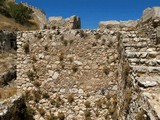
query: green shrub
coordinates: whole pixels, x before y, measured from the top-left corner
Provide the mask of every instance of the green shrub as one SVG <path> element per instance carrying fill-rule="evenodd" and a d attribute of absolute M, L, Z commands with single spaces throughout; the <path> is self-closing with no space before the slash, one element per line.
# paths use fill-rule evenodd
<path fill-rule="evenodd" d="M 35 76 L 34 72 L 30 70 L 27 72 L 27 75 L 29 79 L 29 80 L 33 81 Z"/>
<path fill-rule="evenodd" d="M 64 113 L 60 112 L 59 111 L 57 118 L 60 120 L 64 120 L 65 118 L 65 117 Z"/>
<path fill-rule="evenodd" d="M 86 119 L 90 118 L 91 114 L 92 113 L 88 110 L 87 110 L 83 112 L 85 113 L 84 114 Z"/>
<path fill-rule="evenodd" d="M 36 81 L 33 82 L 33 83 L 35 87 L 39 88 L 41 86 L 40 82 Z"/>
<path fill-rule="evenodd" d="M 34 100 L 37 104 L 39 102 L 41 98 L 41 94 L 42 94 L 40 90 L 36 91 L 34 91 L 32 92 L 34 96 Z"/>
<path fill-rule="evenodd" d="M 96 104 L 97 108 L 102 108 L 102 101 L 100 99 L 96 101 Z"/>
<path fill-rule="evenodd" d="M 71 103 L 74 101 L 74 97 L 73 94 L 70 94 L 67 98 L 68 102 Z"/>
<path fill-rule="evenodd" d="M 44 93 L 43 96 L 43 98 L 49 99 L 47 98 L 51 97 L 47 94 L 49 93 Z"/>
<path fill-rule="evenodd" d="M 49 35 L 49 39 L 52 40 L 52 35 Z"/>
<path fill-rule="evenodd" d="M 74 41 L 73 40 L 69 40 L 70 46 Z"/>
<path fill-rule="evenodd" d="M 58 118 L 53 114 L 52 114 L 45 119 L 47 120 L 57 120 Z"/>
<path fill-rule="evenodd" d="M 9 11 L 11 16 L 18 22 L 22 24 L 27 23 L 25 22 L 29 22 L 27 21 L 32 18 L 31 16 L 33 12 L 30 8 L 27 7 L 20 3 L 21 4 L 16 4 L 12 2 L 9 4 Z"/>
<path fill-rule="evenodd" d="M 65 64 L 62 62 L 61 61 L 60 65 L 63 70 L 65 68 Z"/>
<path fill-rule="evenodd" d="M 93 47 L 97 46 L 97 45 L 94 41 L 92 44 Z"/>
<path fill-rule="evenodd" d="M 100 39 L 101 38 L 101 34 L 98 33 L 95 35 L 95 39 Z"/>
<path fill-rule="evenodd" d="M 90 104 L 92 104 L 88 101 L 87 100 L 84 104 L 86 107 L 87 108 L 91 107 Z"/>
<path fill-rule="evenodd" d="M 66 46 L 68 45 L 68 41 L 67 40 L 63 40 L 63 45 Z"/>
<path fill-rule="evenodd" d="M 58 94 L 55 99 L 51 99 L 50 101 L 51 105 L 53 105 L 58 108 L 61 107 L 59 106 L 64 104 L 64 102 L 60 97 Z"/>
<path fill-rule="evenodd" d="M 38 111 L 42 117 L 43 116 L 45 115 L 45 110 L 43 108 L 39 108 Z"/>
<path fill-rule="evenodd" d="M 44 48 L 45 51 L 48 51 L 49 48 L 48 45 L 45 45 Z"/>
<path fill-rule="evenodd" d="M 125 90 L 127 91 L 124 92 L 124 105 L 123 106 L 126 111 L 127 112 L 128 112 L 129 106 L 132 99 L 132 90 L 133 89 L 129 88 Z"/>
<path fill-rule="evenodd" d="M 4 5 L 4 1 L 6 0 L 0 0 L 0 6 L 3 6 Z"/>
<path fill-rule="evenodd" d="M 37 62 L 37 59 L 35 55 L 31 55 L 31 59 L 34 63 Z"/>
<path fill-rule="evenodd" d="M 73 65 L 72 68 L 72 69 L 74 73 L 78 71 L 78 66 L 77 65 Z"/>
<path fill-rule="evenodd" d="M 71 64 L 73 61 L 73 57 L 69 57 L 69 60 Z"/>
<path fill-rule="evenodd" d="M 25 43 L 23 47 L 26 54 L 30 53 L 29 52 L 29 43 L 27 43 L 29 42 Z"/>
<path fill-rule="evenodd" d="M 50 100 L 51 105 L 55 105 L 56 103 L 57 102 L 53 99 Z"/>
<path fill-rule="evenodd" d="M 107 76 L 109 74 L 110 70 L 109 68 L 105 66 L 103 69 L 103 71 Z"/>
<path fill-rule="evenodd" d="M 61 53 L 59 56 L 59 61 L 63 61 L 64 59 L 64 53 Z"/>
<path fill-rule="evenodd" d="M 42 33 L 39 33 L 35 36 L 39 39 L 42 39 L 43 37 Z"/>

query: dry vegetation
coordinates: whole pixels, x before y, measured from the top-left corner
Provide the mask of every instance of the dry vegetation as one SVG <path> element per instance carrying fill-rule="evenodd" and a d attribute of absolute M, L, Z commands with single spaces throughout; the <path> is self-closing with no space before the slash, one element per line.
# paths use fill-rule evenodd
<path fill-rule="evenodd" d="M 0 99 L 4 99 L 9 98 L 17 93 L 17 89 L 15 87 L 12 87 L 8 88 L 0 88 Z"/>
<path fill-rule="evenodd" d="M 13 67 L 11 66 L 13 63 L 13 66 L 16 62 L 16 52 L 13 50 L 10 51 L 2 54 L 0 54 L 0 73 L 2 73 L 8 71 L 10 67 Z"/>
<path fill-rule="evenodd" d="M 22 31 L 29 30 L 34 30 L 39 29 L 36 24 L 38 23 L 31 23 L 33 24 L 27 25 L 22 25 L 18 23 L 16 23 L 14 19 L 8 18 L 0 14 L 0 30 L 18 30 Z M 33 20 L 31 21 L 33 22 Z"/>

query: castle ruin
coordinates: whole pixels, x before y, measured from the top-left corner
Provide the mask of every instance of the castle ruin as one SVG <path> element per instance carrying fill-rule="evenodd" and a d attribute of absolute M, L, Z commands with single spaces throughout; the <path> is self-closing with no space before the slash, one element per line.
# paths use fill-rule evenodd
<path fill-rule="evenodd" d="M 15 82 L 16 87 L 27 96 L 27 100 L 26 105 L 30 107 L 35 113 L 32 117 L 37 120 L 46 120 L 55 117 L 56 119 L 71 120 L 75 119 L 82 120 L 103 120 L 107 119 L 116 120 L 160 120 L 160 98 L 159 91 L 160 77 L 159 73 L 160 69 L 160 57 L 159 52 L 160 48 L 159 44 L 160 34 L 160 14 L 159 16 L 160 8 L 158 7 L 145 9 L 141 19 L 137 21 L 124 22 L 120 21 L 100 22 L 100 28 L 96 30 L 91 30 L 73 29 L 76 28 L 80 28 L 80 23 L 75 27 L 66 25 L 64 20 L 60 17 L 56 18 L 50 18 L 50 22 L 54 21 L 55 29 L 34 31 L 22 31 L 17 33 L 17 78 Z M 5 118 L 5 108 L 0 110 L 2 111 L 0 115 L 1 118 Z M 79 17 L 74 17 L 75 21 L 79 21 Z"/>

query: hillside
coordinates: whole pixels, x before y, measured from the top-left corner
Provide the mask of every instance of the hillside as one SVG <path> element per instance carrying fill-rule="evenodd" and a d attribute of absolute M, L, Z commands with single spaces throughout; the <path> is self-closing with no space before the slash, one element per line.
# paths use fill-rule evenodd
<path fill-rule="evenodd" d="M 21 31 L 30 30 L 35 30 L 40 28 L 36 25 L 36 22 L 35 24 L 31 23 L 33 24 L 30 23 L 29 25 L 23 25 L 16 22 L 13 18 L 9 18 L 1 14 L 0 15 L 0 30 L 11 30 L 12 31 L 17 30 Z M 34 21 L 33 19 L 32 21 Z"/>
<path fill-rule="evenodd" d="M 0 30 L 9 30 L 13 31 L 16 30 L 20 31 L 29 30 L 33 30 L 42 29 L 43 27 L 43 26 L 47 20 L 45 13 L 40 9 L 29 5 L 26 3 L 16 3 L 15 1 L 1 0 L 0 1 Z"/>

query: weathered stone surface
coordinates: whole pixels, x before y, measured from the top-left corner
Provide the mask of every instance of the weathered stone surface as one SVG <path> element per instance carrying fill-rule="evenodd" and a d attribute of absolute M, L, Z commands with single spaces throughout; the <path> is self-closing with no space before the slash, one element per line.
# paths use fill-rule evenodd
<path fill-rule="evenodd" d="M 136 26 L 138 22 L 136 21 L 128 20 L 130 21 L 102 21 L 99 23 L 99 27 L 102 28 L 113 28 L 126 27 L 135 27 Z"/>
<path fill-rule="evenodd" d="M 153 41 L 141 31 L 136 31 L 140 28 L 128 29 L 129 23 L 127 22 L 121 22 L 113 21 L 106 23 L 107 25 L 112 24 L 118 25 L 118 27 L 123 24 L 123 29 L 103 30 L 100 29 L 96 30 L 69 30 L 63 29 L 67 23 L 70 23 L 69 28 L 73 28 L 73 25 L 77 18 L 73 16 L 73 17 L 64 20 L 61 18 L 50 18 L 50 21 L 57 21 L 58 26 L 62 24 L 62 29 L 48 30 L 19 32 L 17 39 L 18 43 L 17 64 L 17 71 L 18 69 L 16 84 L 20 90 L 30 92 L 30 99 L 28 103 L 34 110 L 36 113 L 34 118 L 44 120 L 51 114 L 58 116 L 59 113 L 64 114 L 66 120 L 75 119 L 85 119 L 86 110 L 91 111 L 91 119 L 97 120 L 106 119 L 112 119 L 112 114 L 116 115 L 115 111 L 119 114 L 118 119 L 135 120 L 142 111 L 143 113 L 141 117 L 149 117 L 146 119 L 158 120 L 159 108 L 159 84 L 160 80 L 159 75 L 160 69 L 159 54 L 160 46 L 153 42 L 156 38 L 152 38 Z M 154 36 L 158 35 L 160 33 L 155 34 L 156 30 L 158 24 L 152 25 L 154 24 L 150 21 L 144 24 L 140 24 L 143 21 L 138 21 L 141 27 L 146 28 L 148 32 Z M 26 54 L 23 47 L 27 40 L 28 41 L 30 50 L 28 54 Z M 157 18 L 154 22 L 158 23 Z M 134 20 L 133 23 L 135 25 Z"/>
<path fill-rule="evenodd" d="M 141 17 L 142 22 L 145 22 L 151 19 L 153 20 L 158 18 L 159 20 L 160 16 L 160 7 L 154 7 L 152 8 L 148 8 L 144 10 L 142 18 Z"/>
<path fill-rule="evenodd" d="M 160 76 L 142 76 L 138 78 L 137 79 L 138 83 L 143 86 L 146 87 L 152 87 L 157 85 L 160 84 Z"/>
<path fill-rule="evenodd" d="M 48 23 L 46 24 L 46 28 L 49 29 L 61 28 L 66 29 L 80 29 L 81 27 L 81 22 L 79 17 L 75 16 L 70 16 L 72 17 L 64 19 L 61 17 L 50 17 Z"/>

